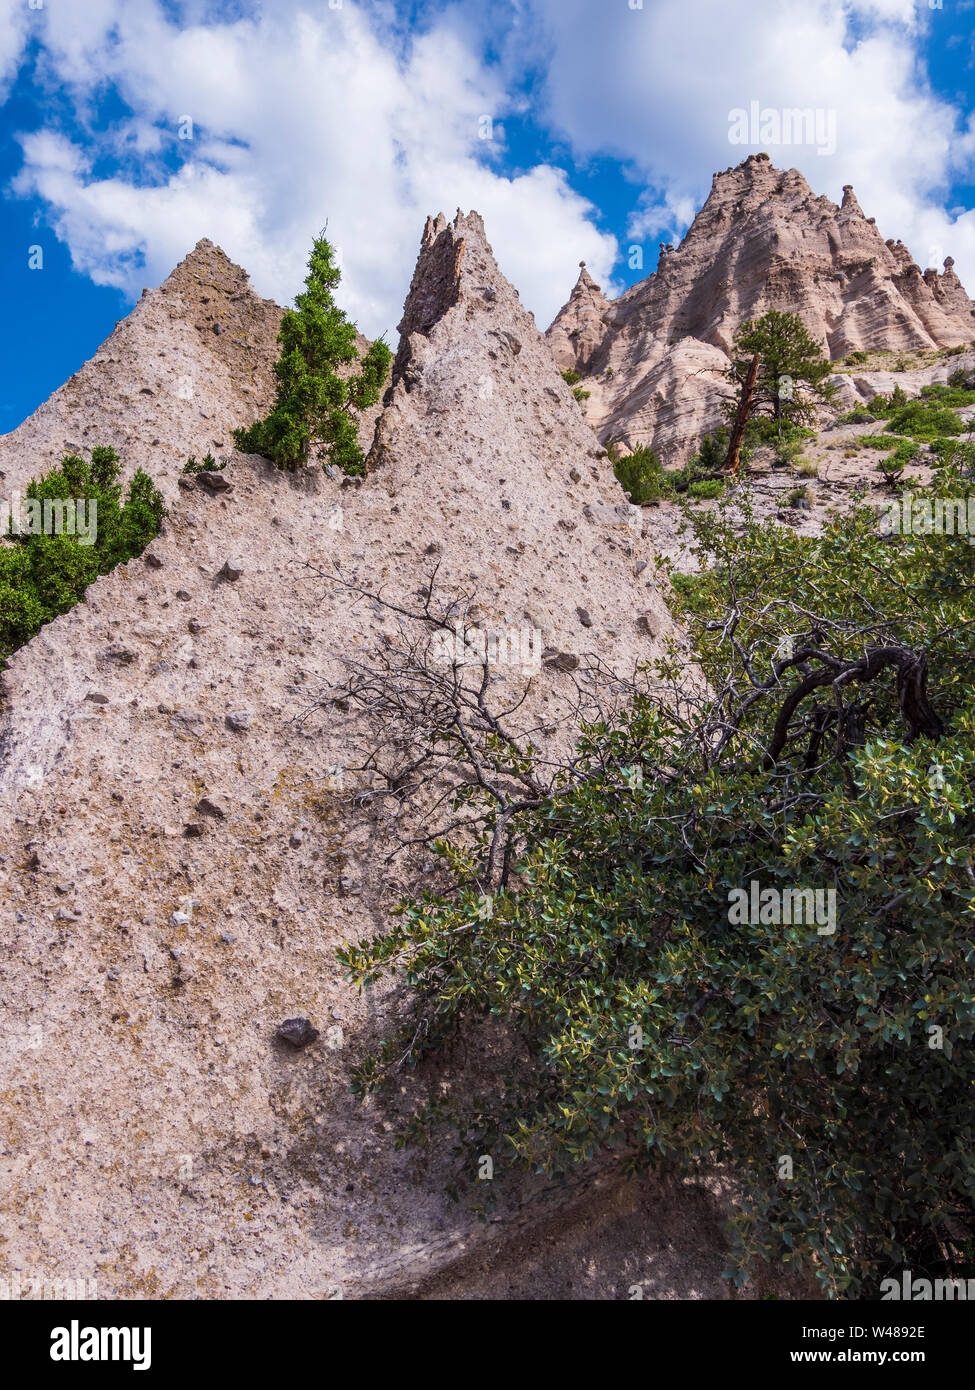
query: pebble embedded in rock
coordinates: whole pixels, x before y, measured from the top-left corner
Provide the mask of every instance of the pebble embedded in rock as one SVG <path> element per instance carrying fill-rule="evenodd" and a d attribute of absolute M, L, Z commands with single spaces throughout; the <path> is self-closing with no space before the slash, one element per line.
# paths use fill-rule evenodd
<path fill-rule="evenodd" d="M 234 490 L 233 485 L 226 477 L 223 471 L 211 470 L 205 470 L 196 475 L 196 481 L 198 488 L 212 495 L 218 493 L 228 493 Z"/>
<path fill-rule="evenodd" d="M 318 1039 L 319 1033 L 307 1018 L 296 1017 L 284 1021 L 278 1028 L 275 1035 L 279 1040 L 287 1043 L 295 1049 L 305 1048 Z"/>
<path fill-rule="evenodd" d="M 247 711 L 234 711 L 227 714 L 225 720 L 226 726 L 231 730 L 237 732 L 243 732 L 248 730 L 252 727 L 253 717 L 251 713 Z"/>
<path fill-rule="evenodd" d="M 553 649 L 546 649 L 542 656 L 543 663 L 548 667 L 564 672 L 569 672 L 578 668 L 580 663 L 579 657 L 574 654 Z"/>

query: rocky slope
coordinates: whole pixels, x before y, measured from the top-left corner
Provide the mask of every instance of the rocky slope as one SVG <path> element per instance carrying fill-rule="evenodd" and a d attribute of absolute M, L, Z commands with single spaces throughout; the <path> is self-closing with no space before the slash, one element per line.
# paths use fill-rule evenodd
<path fill-rule="evenodd" d="M 84 451 L 100 444 L 114 443 L 128 474 L 140 466 L 150 473 L 169 501 L 177 497 L 177 479 L 189 453 L 219 455 L 231 449 L 231 429 L 256 417 L 273 393 L 272 368 L 277 356 L 276 340 L 282 309 L 252 292 L 246 273 L 211 242 L 204 239 L 157 290 L 144 291 L 142 299 L 86 364 L 33 413 L 17 430 L 0 438 L 0 473 L 7 496 L 56 462 L 67 449 Z"/>
<path fill-rule="evenodd" d="M 968 343 L 975 339 L 975 309 L 947 258 L 942 271 L 919 268 L 902 242 L 884 241 L 872 218 L 865 217 L 849 185 L 840 206 L 814 194 L 798 170 L 780 171 L 761 153 L 714 177 L 711 193 L 677 249 L 662 252 L 655 272 L 613 301 L 607 300 L 583 267 L 573 292 L 546 334 L 558 365 L 586 375 L 587 417 L 602 439 L 620 439 L 630 447 L 650 443 L 668 463 L 685 460 L 702 433 L 718 424 L 729 387 L 721 378 L 736 327 L 772 308 L 797 313 L 834 361 L 856 350 L 910 351 Z"/>
<path fill-rule="evenodd" d="M 608 1178 L 577 1193 L 563 1250 L 539 1217 L 564 1206 L 567 1194 L 501 1192 L 496 1221 L 487 1231 L 443 1195 L 458 1162 L 443 1154 L 397 1154 L 390 1141 L 391 1104 L 352 1100 L 348 1065 L 388 1019 L 396 995 L 351 996 L 333 956 L 339 940 L 377 931 L 400 894 L 425 881 L 422 855 L 386 862 L 399 833 L 395 805 L 358 802 L 342 774 L 361 726 L 316 702 L 317 691 L 343 676 L 345 659 L 396 648 L 404 633 L 383 607 L 322 581 L 317 571 L 337 565 L 348 579 L 409 605 L 437 562 L 441 587 L 475 589 L 486 625 L 538 629 L 546 647 L 567 657 L 590 652 L 620 670 L 655 652 L 670 622 L 644 571 L 651 549 L 533 321 L 498 270 L 477 214 L 428 222 L 404 319 L 394 381 L 376 425 L 369 476 L 357 487 L 314 468 L 288 477 L 258 458 L 228 453 L 227 490 L 213 494 L 178 475 L 187 453 L 226 448 L 231 427 L 267 408 L 278 314 L 214 246 L 203 242 L 160 290 L 149 292 L 87 367 L 0 446 L 5 476 L 19 484 L 67 448 L 111 443 L 160 482 L 172 505 L 163 531 L 144 556 L 96 582 L 82 603 L 17 652 L 4 676 L 0 720 L 0 1209 L 0 1275 L 96 1279 L 100 1297 L 347 1297 L 449 1291 L 447 1296 L 622 1297 L 641 1280 L 658 1296 L 726 1296 L 716 1185 L 667 1194 L 647 1183 L 622 1193 Z M 531 718 L 564 737 L 574 694 L 571 660 L 543 665 L 525 705 Z M 300 1052 L 274 1040 L 279 1023 L 308 1016 L 322 1036 Z M 572 1290 L 564 1249 L 586 1264 Z M 520 672 L 496 672 L 512 694 L 525 687 Z"/>

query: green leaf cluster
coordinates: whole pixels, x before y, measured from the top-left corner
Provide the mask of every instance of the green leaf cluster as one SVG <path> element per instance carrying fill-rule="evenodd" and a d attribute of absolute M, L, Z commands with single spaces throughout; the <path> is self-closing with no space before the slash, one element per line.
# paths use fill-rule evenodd
<path fill-rule="evenodd" d="M 24 497 L 41 501 L 92 501 L 97 508 L 94 542 L 86 545 L 78 534 L 18 534 L 12 529 L 0 544 L 0 660 L 4 660 L 37 633 L 44 624 L 73 607 L 96 578 L 140 554 L 158 533 L 164 513 L 163 498 L 145 472 L 137 470 L 125 491 L 119 481 L 120 462 L 113 447 L 93 448 L 90 462 L 76 455 L 65 455 L 58 466 L 26 486 Z"/>
<path fill-rule="evenodd" d="M 435 1124 L 452 1123 L 466 1152 L 494 1154 L 496 1182 L 519 1168 L 558 1175 L 607 1153 L 636 1168 L 665 1164 L 689 1175 L 726 1162 L 737 1188 L 729 1274 L 740 1282 L 758 1259 L 811 1269 L 833 1297 L 872 1292 L 891 1269 L 916 1269 L 975 1219 L 975 809 L 975 550 L 964 537 L 880 534 L 871 507 L 833 516 L 817 538 L 736 514 L 726 502 L 689 518 L 700 573 L 674 576 L 671 599 L 710 691 L 722 692 L 706 738 L 680 701 L 639 695 L 621 721 L 583 727 L 574 764 L 554 794 L 520 818 L 517 876 L 483 917 L 470 863 L 458 849 L 440 848 L 458 878 L 455 892 L 405 902 L 394 925 L 370 941 L 345 945 L 339 957 L 359 985 L 398 970 L 413 989 L 404 1028 L 358 1067 L 353 1084 L 362 1092 L 384 1085 L 406 1055 L 413 1064 L 490 1022 L 518 1042 L 494 1081 L 477 1097 L 451 1093 L 418 1110 L 404 1136 L 415 1143 Z M 857 691 L 826 691 L 798 706 L 783 750 L 770 766 L 764 755 L 775 722 L 803 672 L 775 664 L 796 645 L 826 647 L 840 659 L 856 661 L 875 644 L 900 644 L 927 660 L 929 698 L 945 726 L 942 738 L 908 741 L 894 672 Z M 733 921 L 728 903 L 754 879 L 764 888 L 834 891 L 835 931 L 823 934 L 809 921 Z M 937 478 L 938 496 L 966 496 L 972 485 L 948 467 Z M 676 648 L 656 663 L 656 679 L 679 682 L 685 661 Z M 838 746 L 837 701 L 861 734 Z M 723 718 L 738 732 L 716 741 Z"/>
<path fill-rule="evenodd" d="M 382 339 L 373 342 L 361 360 L 356 346 L 356 328 L 334 302 L 333 293 L 342 275 L 334 262 L 335 252 L 323 235 L 314 240 L 304 292 L 296 296 L 295 308 L 285 312 L 277 338 L 282 350 L 274 369 L 277 382 L 275 403 L 269 415 L 251 426 L 234 430 L 234 444 L 242 451 L 262 454 L 282 469 L 292 471 L 306 464 L 311 454 L 351 475 L 363 475 L 366 463 L 358 441 L 358 415 L 376 403 L 389 373 L 391 353 Z M 360 362 L 358 373 L 340 372 Z"/>

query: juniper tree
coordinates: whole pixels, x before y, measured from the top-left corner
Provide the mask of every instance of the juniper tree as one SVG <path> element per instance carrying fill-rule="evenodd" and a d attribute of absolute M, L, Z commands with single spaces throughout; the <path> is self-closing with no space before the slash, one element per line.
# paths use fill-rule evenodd
<path fill-rule="evenodd" d="M 263 454 L 284 470 L 295 470 L 313 455 L 342 469 L 346 474 L 361 475 L 366 465 L 358 440 L 358 415 L 377 402 L 392 359 L 388 346 L 380 338 L 368 348 L 357 374 L 342 375 L 340 369 L 361 361 L 356 346 L 356 328 L 334 302 L 333 291 L 342 276 L 334 261 L 334 250 L 323 234 L 314 239 L 304 291 L 295 297 L 295 308 L 284 313 L 278 337 L 282 352 L 274 368 L 277 384 L 274 407 L 264 419 L 233 433 L 238 450 Z"/>
<path fill-rule="evenodd" d="M 148 475 L 138 468 L 123 493 L 118 455 L 112 447 L 94 447 L 90 462 L 74 454 L 65 454 L 59 465 L 28 484 L 14 521 L 0 509 L 0 664 L 39 631 L 41 627 L 77 604 L 90 584 L 119 565 L 139 555 L 158 533 L 164 516 L 164 500 Z"/>

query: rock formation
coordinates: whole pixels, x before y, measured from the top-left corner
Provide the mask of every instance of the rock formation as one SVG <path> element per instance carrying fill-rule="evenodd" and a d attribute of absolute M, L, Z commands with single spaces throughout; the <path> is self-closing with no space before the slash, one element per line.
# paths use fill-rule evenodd
<path fill-rule="evenodd" d="M 412 1289 L 483 1246 L 484 1228 L 444 1195 L 447 1161 L 393 1151 L 387 1102 L 360 1103 L 348 1095 L 349 1064 L 396 1007 L 390 992 L 352 996 L 333 955 L 341 939 L 376 933 L 400 895 L 423 879 L 423 862 L 387 861 L 396 809 L 381 801 L 361 808 L 342 779 L 355 723 L 317 705 L 317 691 L 344 675 L 343 658 L 395 645 L 402 634 L 387 609 L 322 581 L 312 564 L 409 604 L 437 562 L 442 586 L 475 589 L 486 623 L 539 630 L 546 646 L 567 656 L 591 651 L 619 670 L 655 653 L 670 622 L 645 573 L 649 552 L 602 451 L 531 319 L 497 268 L 477 213 L 427 222 L 393 375 L 361 486 L 312 468 L 293 476 L 231 450 L 219 494 L 178 475 L 187 454 L 227 448 L 231 428 L 268 408 L 278 308 L 257 298 L 219 250 L 203 242 L 159 290 L 149 292 L 85 368 L 0 445 L 8 486 L 20 485 L 67 449 L 111 443 L 160 482 L 171 504 L 164 530 L 144 555 L 96 582 L 81 603 L 16 653 L 4 675 L 0 730 L 0 846 L 3 1273 L 96 1279 L 100 1297 L 324 1297 Z M 666 1248 L 675 1223 L 651 1188 L 630 1189 L 605 1240 L 584 1201 L 588 1296 L 615 1297 L 643 1278 L 669 1296 L 725 1296 L 714 1210 L 688 1206 L 683 1249 Z M 502 1194 L 491 1238 L 506 1244 L 508 1270 L 534 1269 L 538 1296 L 566 1281 L 555 1250 L 532 1247 L 527 1221 Z M 545 728 L 564 725 L 574 688 L 568 660 L 543 666 L 527 707 Z M 490 1267 L 477 1269 L 478 1288 L 494 1289 Z M 523 676 L 498 674 L 519 692 Z"/>
<path fill-rule="evenodd" d="M 576 369 L 587 377 L 587 417 L 602 439 L 621 439 L 631 447 L 651 442 L 667 462 L 685 459 L 702 432 L 716 424 L 728 389 L 721 376 L 737 325 L 772 308 L 797 313 L 834 361 L 855 350 L 908 350 L 959 345 L 975 339 L 975 310 L 947 258 L 942 272 L 917 266 L 901 242 L 884 241 L 873 220 L 865 217 L 850 186 L 846 186 L 841 207 L 814 194 L 798 170 L 779 171 L 761 153 L 714 177 L 711 193 L 677 249 L 662 254 L 655 272 L 610 302 L 583 269 L 570 298 L 546 333 L 559 367 Z"/>

